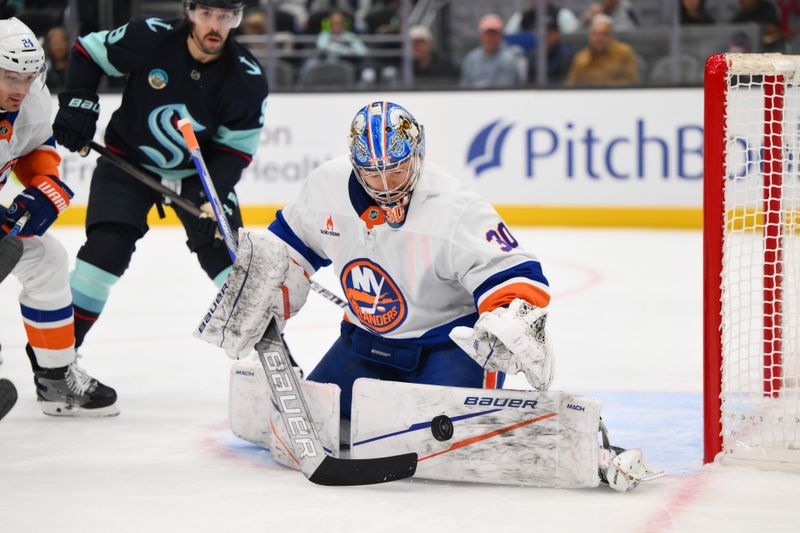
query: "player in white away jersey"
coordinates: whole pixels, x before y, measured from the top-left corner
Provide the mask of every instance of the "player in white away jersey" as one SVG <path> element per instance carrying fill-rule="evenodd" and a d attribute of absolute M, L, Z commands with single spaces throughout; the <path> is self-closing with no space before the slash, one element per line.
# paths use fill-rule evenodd
<path fill-rule="evenodd" d="M 351 125 L 349 139 L 350 154 L 326 162 L 308 176 L 296 201 L 279 212 L 269 229 L 289 246 L 290 256 L 309 274 L 332 263 L 349 304 L 341 328 L 341 335 L 309 376 L 309 380 L 339 384 L 342 390 L 341 403 L 342 416 L 349 419 L 352 383 L 360 377 L 449 386 L 501 388 L 504 374 L 486 371 L 448 337 L 454 326 L 474 326 L 478 318 L 519 299 L 530 308 L 545 308 L 550 300 L 548 285 L 537 257 L 522 248 L 491 205 L 442 168 L 426 160 L 424 129 L 405 108 L 391 102 L 375 102 L 359 110 Z"/>
<path fill-rule="evenodd" d="M 75 362 L 74 333 L 71 291 L 68 278 L 68 258 L 62 245 L 46 232 L 61 212 L 67 208 L 74 193 L 60 180 L 58 168 L 60 158 L 56 151 L 51 128 L 51 97 L 44 83 L 45 55 L 36 37 L 19 19 L 0 20 L 0 189 L 4 186 L 12 171 L 24 188 L 8 208 L 0 207 L 0 239 L 17 239 L 8 234 L 17 231 L 23 245 L 22 255 L 12 272 L 23 286 L 19 298 L 22 317 L 28 339 L 26 350 L 33 368 L 38 399 L 45 414 L 72 416 L 106 416 L 118 414 L 115 391 L 85 373 Z M 0 250 L 11 244 L 0 241 Z"/>

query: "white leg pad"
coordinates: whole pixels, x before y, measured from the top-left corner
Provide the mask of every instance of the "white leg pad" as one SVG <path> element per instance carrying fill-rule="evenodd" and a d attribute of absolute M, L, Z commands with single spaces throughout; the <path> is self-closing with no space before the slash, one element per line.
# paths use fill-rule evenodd
<path fill-rule="evenodd" d="M 229 411 L 231 430 L 236 436 L 252 443 L 268 448 L 276 462 L 288 467 L 299 470 L 299 464 L 291 452 L 283 443 L 290 443 L 289 437 L 277 411 L 273 407 L 269 386 L 266 375 L 259 361 L 244 359 L 233 363 L 230 374 Z M 340 388 L 334 384 L 325 384 L 301 380 L 301 386 L 318 434 L 324 447 L 331 455 L 338 456 L 339 450 L 339 440 Z"/>
<path fill-rule="evenodd" d="M 368 458 L 416 451 L 419 455 L 416 477 L 432 479 L 567 488 L 595 487 L 599 484 L 598 467 L 598 431 L 601 407 L 600 400 L 554 391 L 541 392 L 461 388 L 400 383 L 361 378 L 354 384 L 351 429 L 351 455 L 355 458 Z"/>

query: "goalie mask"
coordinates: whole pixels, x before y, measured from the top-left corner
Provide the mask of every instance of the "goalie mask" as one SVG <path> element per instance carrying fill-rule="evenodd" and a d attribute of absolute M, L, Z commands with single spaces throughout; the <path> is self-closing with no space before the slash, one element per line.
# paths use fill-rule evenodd
<path fill-rule="evenodd" d="M 45 68 L 45 54 L 36 36 L 26 25 L 16 18 L 0 20 L 0 90 L 14 93 L 22 90 L 26 93 L 32 83 L 38 80 L 44 82 Z"/>
<path fill-rule="evenodd" d="M 405 219 L 405 212 L 412 193 L 422 172 L 425 148 L 424 129 L 404 107 L 390 102 L 374 102 L 358 111 L 351 124 L 348 141 L 350 158 L 357 179 L 364 189 L 384 211 L 388 225 L 394 228 L 401 226 Z"/>

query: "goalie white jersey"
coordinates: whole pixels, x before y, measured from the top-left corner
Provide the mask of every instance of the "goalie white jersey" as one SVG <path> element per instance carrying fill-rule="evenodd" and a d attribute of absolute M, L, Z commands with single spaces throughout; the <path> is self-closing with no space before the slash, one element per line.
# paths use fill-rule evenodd
<path fill-rule="evenodd" d="M 308 176 L 296 201 L 279 212 L 269 229 L 289 245 L 291 255 L 309 274 L 324 266 L 333 264 L 347 300 L 346 320 L 374 334 L 391 339 L 414 339 L 425 344 L 449 342 L 447 335 L 454 326 L 474 324 L 479 312 L 486 312 L 520 297 L 542 308 L 549 302 L 548 285 L 537 257 L 523 250 L 492 206 L 438 166 L 428 161 L 406 209 L 407 219 L 401 227 L 392 230 L 384 221 L 394 213 L 385 213 L 365 192 L 354 176 L 349 158 L 343 156 L 324 163 Z"/>

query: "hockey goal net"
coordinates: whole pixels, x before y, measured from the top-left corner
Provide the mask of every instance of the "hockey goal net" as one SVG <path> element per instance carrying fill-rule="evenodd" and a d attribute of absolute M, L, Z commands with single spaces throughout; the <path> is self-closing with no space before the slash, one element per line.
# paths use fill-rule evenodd
<path fill-rule="evenodd" d="M 704 248 L 705 462 L 713 461 L 718 455 L 723 463 L 741 463 L 766 468 L 800 470 L 800 275 L 800 57 L 771 54 L 729 54 L 712 56 L 706 64 L 705 79 Z"/>

